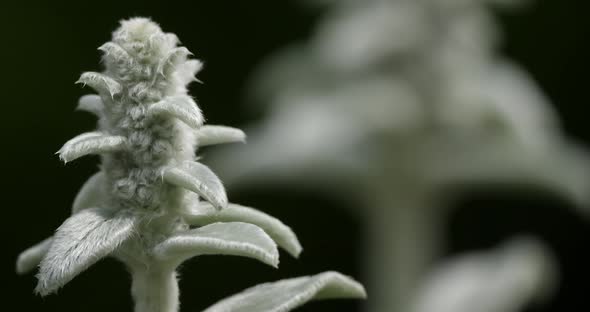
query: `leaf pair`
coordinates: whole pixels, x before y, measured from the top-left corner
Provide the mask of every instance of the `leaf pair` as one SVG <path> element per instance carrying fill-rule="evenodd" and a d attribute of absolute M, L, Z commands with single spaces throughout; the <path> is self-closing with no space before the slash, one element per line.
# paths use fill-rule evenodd
<path fill-rule="evenodd" d="M 215 223 L 181 233 L 167 239 L 163 242 L 155 246 L 153 253 L 159 261 L 171 262 L 176 266 L 192 257 L 204 255 L 225 255 L 240 256 L 252 258 L 277 268 L 279 261 L 279 255 L 276 243 L 262 229 L 255 225 L 241 222 L 231 222 L 227 223 Z"/>
<path fill-rule="evenodd" d="M 196 226 L 201 226 L 217 222 L 244 222 L 256 225 L 266 232 L 276 243 L 294 257 L 298 257 L 302 250 L 302 247 L 295 234 L 288 226 L 276 218 L 256 209 L 235 204 L 230 203 L 226 208 L 220 211 L 216 211 L 212 205 L 207 203 L 200 203 L 197 208 L 184 215 L 184 219 L 188 224 Z"/>
<path fill-rule="evenodd" d="M 40 267 L 38 292 L 43 295 L 53 292 L 94 263 L 113 252 L 116 248 L 130 238 L 140 221 L 139 217 L 130 215 L 125 211 L 115 212 L 91 207 L 102 206 L 106 193 L 106 182 L 104 173 L 100 172 L 93 176 L 84 184 L 74 202 L 72 210 L 73 215 L 58 229 L 55 236 L 23 252 L 19 258 L 17 265 L 19 272 L 23 273 L 30 270 L 43 258 Z M 183 217 L 190 225 L 202 227 L 172 237 L 155 246 L 153 253 L 161 261 L 175 262 L 176 265 L 193 256 L 213 254 L 220 254 L 250 257 L 276 267 L 279 255 L 275 241 L 296 257 L 301 251 L 301 246 L 292 230 L 277 219 L 254 209 L 233 204 L 219 213 L 212 204 L 201 202 L 197 209 L 192 210 Z M 195 175 L 181 181 L 193 186 L 202 194 L 210 194 L 211 190 L 203 192 L 209 184 L 196 181 L 197 177 L 207 175 L 197 170 L 208 171 L 206 167 L 197 163 L 190 163 L 191 168 L 196 169 Z"/>
<path fill-rule="evenodd" d="M 58 229 L 54 237 L 24 252 L 19 259 L 19 271 L 23 272 L 30 268 L 36 260 L 46 252 L 41 262 L 38 277 L 39 281 L 36 291 L 43 296 L 55 291 L 93 264 L 112 253 L 121 245 L 133 237 L 141 220 L 139 216 L 131 215 L 125 210 L 116 212 L 97 208 L 92 208 L 80 211 L 65 221 Z M 197 256 L 214 254 L 240 256 L 256 259 L 274 267 L 278 267 L 279 257 L 276 243 L 265 231 L 256 225 L 242 222 L 216 222 L 199 228 L 179 233 L 162 241 L 149 252 L 153 254 L 156 260 L 176 266 L 188 259 Z"/>
<path fill-rule="evenodd" d="M 127 147 L 127 139 L 123 136 L 111 135 L 96 131 L 81 134 L 67 141 L 57 153 L 62 161 L 69 162 L 86 155 L 95 154 L 100 154 L 118 151 L 124 151 Z M 201 146 L 237 142 L 241 142 L 245 141 L 245 135 L 241 130 L 233 128 L 220 126 L 203 126 L 196 132 L 197 142 Z M 84 100 L 85 110 L 97 111 L 98 107 L 92 106 L 98 99 L 90 95 L 82 98 Z M 196 117 L 189 114 L 185 114 L 183 118 L 186 123 L 197 128 L 203 122 Z M 155 113 L 163 113 L 167 108 L 163 105 L 155 106 Z M 167 111 L 171 114 L 183 114 L 182 109 Z"/>
<path fill-rule="evenodd" d="M 218 177 L 206 166 L 197 162 L 185 162 L 177 166 L 168 167 L 163 170 L 162 175 L 164 180 L 169 183 L 197 193 L 210 202 L 218 209 L 224 208 L 227 204 L 227 197 L 222 183 Z M 125 137 L 119 136 L 112 136 L 96 132 L 89 132 L 80 135 L 70 140 L 58 151 L 61 159 L 65 162 L 74 160 L 85 155 L 117 151 L 126 148 L 127 141 Z"/>
<path fill-rule="evenodd" d="M 147 112 L 147 117 L 152 118 L 156 116 L 166 116 L 178 119 L 196 130 L 204 124 L 204 118 L 201 111 L 198 106 L 190 96 L 186 95 L 168 96 L 160 101 L 150 105 Z M 121 87 L 118 83 L 107 76 L 99 73 L 87 72 L 82 75 L 79 81 L 90 85 L 94 88 L 101 94 L 107 93 L 113 96 L 121 91 Z M 104 110 L 104 103 L 102 99 L 99 95 L 94 95 L 90 94 L 80 98 L 77 108 L 79 110 L 86 111 L 94 114 L 99 117 L 102 117 Z"/>

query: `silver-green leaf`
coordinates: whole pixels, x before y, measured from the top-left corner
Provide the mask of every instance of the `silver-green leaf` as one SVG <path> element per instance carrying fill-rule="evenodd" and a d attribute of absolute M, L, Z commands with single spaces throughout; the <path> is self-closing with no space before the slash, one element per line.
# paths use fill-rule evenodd
<path fill-rule="evenodd" d="M 198 128 L 204 123 L 204 118 L 200 109 L 191 97 L 187 95 L 171 96 L 150 106 L 148 113 L 153 116 L 157 115 L 161 116 L 164 115 L 176 118 L 193 128 Z"/>
<path fill-rule="evenodd" d="M 362 285 L 348 277 L 336 272 L 327 272 L 316 275 L 283 280 L 277 282 L 262 284 L 248 289 L 242 292 L 225 299 L 208 308 L 203 312 L 287 312 L 302 305 L 311 300 L 324 299 L 351 298 L 357 299 L 366 298 L 366 293 Z"/>
<path fill-rule="evenodd" d="M 239 142 L 245 142 L 246 136 L 244 132 L 240 129 L 225 126 L 211 125 L 205 125 L 197 130 L 196 134 L 197 140 L 199 146 L 204 146 L 221 144 Z"/>
<path fill-rule="evenodd" d="M 61 160 L 67 163 L 68 162 L 89 154 L 97 154 L 123 150 L 126 146 L 127 140 L 124 136 L 115 136 L 97 132 L 90 132 L 79 135 L 65 143 L 61 149 L 57 152 Z"/>
<path fill-rule="evenodd" d="M 38 284 L 35 291 L 43 296 L 54 292 L 97 261 L 110 254 L 133 234 L 138 219 L 124 211 L 117 213 L 105 209 L 93 208 L 84 210 L 68 218 L 57 230 L 47 254 L 41 262 L 38 276 Z"/>
<path fill-rule="evenodd" d="M 122 88 L 121 84 L 112 78 L 104 74 L 95 72 L 84 72 L 76 83 L 81 83 L 85 85 L 88 85 L 98 92 L 102 94 L 107 94 L 113 97 L 121 92 Z"/>
<path fill-rule="evenodd" d="M 168 261 L 178 264 L 192 257 L 203 255 L 226 255 L 241 256 L 255 259 L 277 268 L 279 255 L 276 244 L 261 228 L 251 224 L 240 222 L 230 222 L 228 223 L 215 223 L 181 233 L 166 240 L 158 245 L 154 249 L 154 253 L 157 258 L 161 260 Z"/>
<path fill-rule="evenodd" d="M 189 190 L 198 194 L 213 205 L 216 209 L 220 210 L 226 207 L 228 202 L 224 186 L 219 178 L 206 166 L 200 163 L 187 161 L 177 167 L 169 167 L 163 171 L 163 177 L 166 182 Z"/>

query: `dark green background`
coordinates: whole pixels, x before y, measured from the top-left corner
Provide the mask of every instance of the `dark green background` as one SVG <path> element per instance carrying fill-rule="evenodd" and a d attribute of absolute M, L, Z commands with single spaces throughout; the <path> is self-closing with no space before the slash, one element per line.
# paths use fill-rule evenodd
<path fill-rule="evenodd" d="M 210 123 L 238 126 L 265 116 L 250 112 L 242 100 L 247 76 L 262 59 L 284 44 L 308 36 L 321 12 L 281 0 L 237 1 L 193 1 L 183 2 L 161 1 L 81 1 L 69 3 L 56 1 L 5 3 L 0 6 L 1 40 L 1 96 L 0 120 L 3 211 L 0 228 L 3 248 L 0 266 L 2 286 L 2 311 L 131 311 L 129 280 L 123 266 L 113 260 L 102 261 L 75 279 L 57 295 L 41 298 L 32 294 L 35 283 L 33 275 L 19 277 L 14 273 L 14 260 L 21 250 L 50 235 L 69 214 L 70 205 L 81 184 L 96 170 L 97 159 L 90 157 L 64 166 L 53 153 L 70 137 L 93 128 L 95 121 L 90 115 L 73 111 L 79 96 L 89 92 L 74 84 L 81 72 L 100 69 L 98 46 L 108 40 L 119 19 L 134 16 L 150 16 L 167 31 L 176 33 L 182 41 L 207 66 L 200 76 L 204 84 L 190 87 Z M 334 269 L 360 278 L 361 225 L 353 204 L 345 198 L 329 198 L 321 194 L 281 187 L 245 193 L 229 192 L 232 201 L 260 208 L 277 216 L 296 230 L 305 248 L 300 260 L 296 261 L 283 253 L 280 270 L 275 270 L 251 260 L 231 257 L 202 257 L 186 263 L 181 271 L 182 311 L 199 311 L 223 297 L 260 282 Z M 517 233 L 534 233 L 545 239 L 558 255 L 563 274 L 562 287 L 546 307 L 533 307 L 529 311 L 588 311 L 587 284 L 590 277 L 589 222 L 581 220 L 563 199 L 540 194 L 498 190 L 467 194 L 458 200 L 447 233 L 452 254 L 471 249 L 490 247 Z M 506 35 L 505 52 L 525 66 L 554 102 L 569 135 L 590 145 L 590 125 L 588 121 L 587 78 L 590 41 L 588 15 L 590 7 L 587 0 L 541 0 L 529 10 L 500 15 Z M 359 311 L 361 305 L 354 301 L 312 303 L 300 311 Z"/>

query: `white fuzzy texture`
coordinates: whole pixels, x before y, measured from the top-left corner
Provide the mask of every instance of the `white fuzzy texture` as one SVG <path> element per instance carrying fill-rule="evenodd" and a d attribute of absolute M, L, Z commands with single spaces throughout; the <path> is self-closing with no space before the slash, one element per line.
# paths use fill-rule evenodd
<path fill-rule="evenodd" d="M 36 291 L 42 295 L 48 294 L 57 290 L 81 272 L 102 258 L 108 255 L 124 242 L 131 237 L 137 224 L 138 218 L 123 211 L 116 213 L 103 209 L 93 208 L 78 213 L 66 220 L 57 230 L 47 254 L 41 262 L 39 272 L 37 276 L 39 280 Z"/>
<path fill-rule="evenodd" d="M 217 221 L 236 221 L 223 223 L 190 224 L 186 213 L 203 199 L 219 210 L 225 208 L 228 202 L 223 184 L 209 168 L 195 161 L 195 152 L 199 143 L 198 134 L 204 119 L 199 107 L 187 93 L 187 85 L 197 79 L 193 76 L 203 67 L 200 61 L 187 59 L 191 52 L 180 46 L 176 35 L 163 32 L 157 24 L 144 17 L 121 21 L 121 27 L 114 32 L 112 41 L 101 46 L 105 68 L 103 73 L 85 72 L 78 81 L 95 89 L 99 95 L 86 95 L 80 99 L 78 109 L 94 113 L 99 119 L 97 131 L 82 134 L 66 142 L 58 153 L 65 162 L 90 154 L 101 154 L 101 170 L 85 183 L 73 203 L 72 216 L 63 223 L 54 236 L 23 252 L 17 260 L 17 271 L 23 273 L 39 264 L 37 292 L 43 296 L 54 292 L 90 266 L 104 257 L 113 256 L 125 263 L 132 276 L 132 291 L 136 312 L 176 312 L 179 306 L 176 267 L 192 256 L 216 254 L 250 257 L 276 267 L 279 255 L 274 238 L 293 253 L 298 254 L 301 248 L 294 234 L 283 224 L 269 216 L 246 209 L 235 210 L 219 217 Z M 201 132 L 201 140 L 212 144 L 243 140 L 244 134 L 239 130 L 217 126 Z M 259 223 L 271 232 L 272 238 L 263 229 L 248 222 Z M 191 230 L 190 226 L 202 226 Z"/>
<path fill-rule="evenodd" d="M 195 256 L 216 254 L 221 255 L 230 255 L 248 257 L 258 260 L 274 267 L 278 267 L 279 255 L 276 244 L 262 229 L 255 225 L 241 222 L 220 223 L 211 224 L 173 236 L 156 246 L 154 250 L 155 257 L 163 261 L 168 261 L 179 262 L 177 264 Z"/>
<path fill-rule="evenodd" d="M 84 72 L 76 83 L 81 83 L 87 85 L 91 87 L 101 94 L 108 94 L 112 97 L 122 91 L 122 87 L 120 83 L 108 76 L 100 73 L 92 72 Z"/>
<path fill-rule="evenodd" d="M 133 57 L 124 49 L 119 45 L 113 42 L 107 42 L 100 46 L 98 49 L 104 52 L 104 54 L 114 59 L 120 60 L 118 61 L 122 63 L 130 64 L 134 62 Z"/>
<path fill-rule="evenodd" d="M 207 125 L 202 127 L 196 132 L 196 136 L 199 146 L 204 146 L 239 142 L 245 142 L 246 136 L 244 132 L 240 129 L 230 127 L 213 125 Z"/>
<path fill-rule="evenodd" d="M 191 209 L 185 216 L 185 220 L 192 225 L 201 226 L 217 222 L 235 222 L 240 221 L 256 225 L 263 229 L 279 246 L 283 248 L 293 256 L 297 258 L 303 249 L 300 243 L 292 229 L 279 220 L 261 211 L 252 208 L 230 203 L 225 210 L 218 211 L 208 203 L 200 203 L 195 209 Z"/>
<path fill-rule="evenodd" d="M 223 300 L 208 308 L 203 312 L 286 312 L 298 307 L 311 300 L 320 299 L 349 298 L 366 298 L 364 287 L 350 278 L 336 272 L 326 272 L 316 275 L 284 280 L 272 283 L 262 284 L 248 289 L 240 293 Z"/>
<path fill-rule="evenodd" d="M 78 108 L 93 113 L 99 117 L 99 130 L 79 135 L 66 143 L 59 151 L 60 158 L 67 162 L 88 154 L 100 154 L 102 158 L 101 171 L 87 181 L 74 201 L 72 209 L 73 216 L 58 230 L 48 251 L 43 248 L 35 249 L 40 257 L 46 254 L 41 266 L 38 291 L 43 295 L 55 290 L 100 258 L 111 254 L 121 259 L 134 271 L 137 263 L 148 263 L 153 260 L 145 259 L 147 252 L 136 247 L 152 248 L 168 236 L 188 227 L 187 223 L 179 222 L 178 206 L 182 205 L 185 192 L 182 188 L 163 182 L 162 171 L 171 166 L 194 160 L 196 147 L 193 128 L 201 127 L 204 119 L 198 106 L 186 93 L 186 86 L 201 67 L 200 62 L 186 59 L 190 52 L 184 47 L 177 47 L 178 41 L 175 35 L 162 32 L 158 25 L 147 19 L 136 18 L 121 22 L 121 27 L 113 33 L 113 40 L 99 47 L 103 53 L 103 61 L 106 68 L 103 73 L 89 72 L 83 73 L 78 82 L 88 85 L 97 91 L 99 95 L 86 95 L 80 99 Z M 210 177 L 213 173 L 202 171 L 208 174 L 203 185 L 209 188 L 201 193 L 210 194 L 216 204 L 227 202 L 221 182 Z M 131 232 L 129 225 L 121 220 L 122 216 L 134 216 L 133 231 L 142 234 L 136 236 L 121 250 L 121 244 Z M 119 213 L 114 216 L 99 212 L 94 207 L 102 207 Z M 28 257 L 27 267 L 39 261 L 38 257 Z M 62 259 L 69 253 L 73 258 Z M 156 262 L 151 267 L 159 267 Z"/>

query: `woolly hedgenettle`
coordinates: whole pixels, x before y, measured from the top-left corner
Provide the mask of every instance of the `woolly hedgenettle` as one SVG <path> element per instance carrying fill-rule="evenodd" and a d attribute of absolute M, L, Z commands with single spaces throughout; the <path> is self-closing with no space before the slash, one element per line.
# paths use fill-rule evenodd
<path fill-rule="evenodd" d="M 187 92 L 187 87 L 203 64 L 197 60 L 187 58 L 190 54 L 187 48 L 178 46 L 178 38 L 173 34 L 163 32 L 157 24 L 143 17 L 121 21 L 121 27 L 113 33 L 113 39 L 100 47 L 106 68 L 103 73 L 89 72 L 83 73 L 78 82 L 92 87 L 99 94 L 82 96 L 78 108 L 96 114 L 99 118 L 99 130 L 82 134 L 65 143 L 57 153 L 65 163 L 90 154 L 99 154 L 102 158 L 101 170 L 85 183 L 73 203 L 72 216 L 61 225 L 53 236 L 23 252 L 17 260 L 17 271 L 24 274 L 39 265 L 37 292 L 43 296 L 54 292 L 103 257 L 112 256 L 125 263 L 132 275 L 132 290 L 136 312 L 173 312 L 178 310 L 178 287 L 175 268 L 190 257 L 209 254 L 235 255 L 253 258 L 275 267 L 278 263 L 277 244 L 297 258 L 302 248 L 291 229 L 278 220 L 255 209 L 228 203 L 223 184 L 210 169 L 194 160 L 197 146 L 243 141 L 245 137 L 241 130 L 219 126 L 203 126 L 204 119 L 199 108 Z M 365 297 L 363 286 L 335 271 L 311 276 L 261 285 L 215 304 L 206 311 L 287 311 L 315 298 Z"/>

